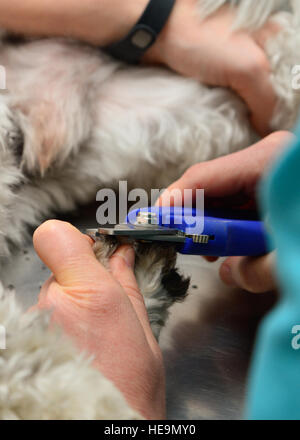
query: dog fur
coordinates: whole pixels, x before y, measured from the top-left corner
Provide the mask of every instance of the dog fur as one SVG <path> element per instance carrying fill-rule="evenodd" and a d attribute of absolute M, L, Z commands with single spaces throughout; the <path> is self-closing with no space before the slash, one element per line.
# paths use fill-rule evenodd
<path fill-rule="evenodd" d="M 156 338 L 159 339 L 159 334 L 167 319 L 170 306 L 176 302 L 183 301 L 187 294 L 190 280 L 181 275 L 176 267 L 176 251 L 175 247 L 152 243 L 143 243 L 135 242 L 134 247 L 136 256 L 135 265 L 135 276 L 140 290 L 144 298 L 152 330 Z M 109 268 L 108 263 L 110 257 L 116 250 L 120 243 L 116 237 L 112 236 L 103 236 L 98 238 L 94 246 L 94 251 L 97 258 L 105 267 Z"/>
<path fill-rule="evenodd" d="M 98 189 L 105 187 L 116 187 L 120 180 L 126 180 L 134 187 L 153 188 L 164 187 L 174 180 L 192 164 L 233 152 L 249 145 L 257 138 L 248 121 L 247 108 L 236 95 L 227 89 L 206 87 L 191 79 L 186 79 L 160 68 L 130 67 L 111 59 L 95 49 L 71 41 L 47 39 L 35 41 L 25 41 L 17 44 L 3 41 L 0 51 L 0 59 L 7 72 L 7 90 L 0 95 L 0 255 L 6 258 L 11 242 L 19 246 L 25 239 L 27 226 L 36 225 L 56 212 L 68 212 L 80 204 L 93 200 Z M 273 119 L 273 129 L 292 128 L 298 114 L 300 94 L 291 87 L 291 67 L 299 63 L 300 29 L 299 18 L 296 9 L 292 12 L 279 12 L 272 17 L 283 25 L 280 34 L 268 44 L 267 50 L 273 71 L 272 80 L 280 102 Z M 240 1 L 239 25 L 248 25 L 247 18 L 257 11 L 259 24 L 267 19 L 272 11 L 278 9 L 280 2 L 274 0 L 260 1 Z M 207 13 L 223 2 L 204 0 L 200 4 Z M 15 146 L 7 140 L 16 138 Z"/>
<path fill-rule="evenodd" d="M 105 187 L 116 188 L 120 180 L 127 180 L 131 186 L 149 188 L 165 187 L 194 163 L 211 159 L 247 147 L 257 138 L 249 122 L 246 106 L 233 92 L 220 88 L 211 88 L 159 68 L 125 66 L 94 49 L 72 41 L 54 39 L 13 42 L 4 38 L 0 50 L 0 63 L 6 67 L 8 90 L 0 94 L 0 255 L 3 260 L 8 258 L 14 246 L 20 246 L 25 240 L 28 226 L 36 225 L 56 212 L 69 212 L 79 204 L 93 200 L 98 189 Z M 21 313 L 11 296 L 6 293 L 0 299 L 0 318 L 9 331 L 8 350 L 0 351 L 0 418 L 138 418 L 129 408 L 116 389 L 82 360 L 70 342 L 63 342 L 52 333 L 47 332 L 47 321 L 37 313 L 31 317 L 21 317 Z M 273 129 L 290 129 L 296 121 L 300 102 L 300 93 L 291 89 L 291 67 L 299 63 L 300 31 L 299 1 L 284 2 L 277 0 L 239 0 L 238 7 L 236 27 L 257 28 L 270 18 L 281 23 L 282 30 L 268 45 L 266 50 L 272 66 L 272 79 L 279 101 L 273 120 Z M 136 274 L 139 285 L 144 295 L 153 329 L 157 337 L 167 316 L 169 305 L 186 292 L 187 282 L 181 278 L 177 286 L 173 287 L 176 255 L 173 250 L 143 247 L 138 251 Z M 199 11 L 204 18 L 224 4 L 225 0 L 200 0 Z M 66 387 L 56 380 L 58 376 L 68 381 Z M 21 384 L 27 384 L 29 388 L 23 389 Z M 70 405 L 62 405 L 66 398 Z"/>
<path fill-rule="evenodd" d="M 6 420 L 87 419 L 127 419 L 134 420 L 141 419 L 141 416 L 131 409 L 121 394 L 112 383 L 91 366 L 92 360 L 88 358 L 77 350 L 69 339 L 65 337 L 59 329 L 49 330 L 49 314 L 40 312 L 35 312 L 24 314 L 17 302 L 12 291 L 4 289 L 0 283 L 0 323 L 6 330 L 6 349 L 0 350 L 0 420 Z"/>

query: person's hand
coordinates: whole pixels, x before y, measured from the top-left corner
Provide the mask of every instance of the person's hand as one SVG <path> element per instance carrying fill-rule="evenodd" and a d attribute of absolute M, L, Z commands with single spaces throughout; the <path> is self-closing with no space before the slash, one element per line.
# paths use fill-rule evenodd
<path fill-rule="evenodd" d="M 70 224 L 58 221 L 48 221 L 38 228 L 34 235 L 34 244 L 36 252 L 53 273 L 52 277 L 46 282 L 41 291 L 37 308 L 52 309 L 52 321 L 62 327 L 80 349 L 94 356 L 94 366 L 98 369 L 119 388 L 131 406 L 147 419 L 163 418 L 165 414 L 165 394 L 164 371 L 161 352 L 151 330 L 143 299 L 137 285 L 133 270 L 135 257 L 133 249 L 129 246 L 121 246 L 110 260 L 110 270 L 106 270 L 96 259 L 92 249 L 93 241 Z"/>
<path fill-rule="evenodd" d="M 232 88 L 246 103 L 251 113 L 251 120 L 258 133 L 265 135 L 270 132 L 270 122 L 276 103 L 276 97 L 270 81 L 270 66 L 264 51 L 265 44 L 269 37 L 278 31 L 278 26 L 270 22 L 261 29 L 253 33 L 242 31 L 233 32 L 232 28 L 235 17 L 235 9 L 228 5 L 223 7 L 213 15 L 202 22 L 197 14 L 198 0 L 182 0 L 176 2 L 174 9 L 162 33 L 156 42 L 145 55 L 144 61 L 150 63 L 160 63 L 185 76 L 192 77 L 212 86 L 219 86 Z"/>
<path fill-rule="evenodd" d="M 185 189 L 205 189 L 205 203 L 209 202 L 222 207 L 236 208 L 254 202 L 258 182 L 264 173 L 291 139 L 292 135 L 287 132 L 277 132 L 267 137 L 258 143 L 242 151 L 207 162 L 197 164 L 187 170 L 183 176 L 169 187 L 166 193 L 162 195 L 156 204 L 162 206 L 169 202 L 172 190 L 179 189 L 173 193 L 175 197 L 170 199 L 176 205 L 181 204 Z M 273 275 L 274 253 L 259 257 L 232 257 L 225 260 L 220 269 L 220 277 L 226 284 L 239 287 L 254 293 L 262 293 L 275 289 L 276 283 Z M 211 261 L 216 260 L 212 257 Z M 176 192 L 178 196 L 177 201 Z"/>

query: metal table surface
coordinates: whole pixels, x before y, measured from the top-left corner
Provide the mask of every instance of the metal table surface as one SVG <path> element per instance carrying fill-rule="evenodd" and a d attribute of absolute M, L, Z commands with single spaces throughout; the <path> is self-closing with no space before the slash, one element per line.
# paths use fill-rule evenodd
<path fill-rule="evenodd" d="M 161 335 L 160 344 L 165 358 L 167 386 L 167 411 L 169 419 L 240 419 L 243 415 L 243 410 L 247 372 L 257 325 L 262 316 L 272 305 L 274 298 L 269 295 L 258 296 L 225 287 L 218 278 L 218 263 L 211 264 L 198 257 L 179 256 L 179 264 L 184 273 L 192 277 L 190 293 L 185 302 L 173 306 L 169 320 Z M 6 285 L 11 285 L 15 287 L 19 298 L 25 309 L 35 303 L 42 283 L 48 278 L 49 272 L 36 255 L 31 243 L 15 254 L 11 262 L 6 265 L 2 278 Z M 73 218 L 68 218 L 77 228 L 95 227 L 95 211 L 87 208 Z"/>

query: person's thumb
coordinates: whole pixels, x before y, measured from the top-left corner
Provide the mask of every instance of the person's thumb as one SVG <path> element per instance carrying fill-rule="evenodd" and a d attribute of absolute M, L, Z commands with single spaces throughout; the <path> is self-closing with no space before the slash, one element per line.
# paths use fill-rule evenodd
<path fill-rule="evenodd" d="M 225 260 L 220 269 L 220 277 L 225 283 L 232 286 L 239 287 L 253 293 L 264 293 L 276 289 L 276 281 L 274 276 L 275 256 L 275 252 L 274 252 L 261 257 L 232 257 Z"/>
<path fill-rule="evenodd" d="M 92 249 L 93 241 L 70 224 L 65 222 L 55 220 L 51 220 L 42 224 L 35 232 L 33 238 L 34 247 L 38 255 L 48 268 L 52 271 L 55 278 L 60 285 L 70 287 L 74 286 L 78 287 L 82 286 L 87 287 L 95 284 L 95 280 L 101 277 L 103 282 L 109 275 L 97 260 Z"/>

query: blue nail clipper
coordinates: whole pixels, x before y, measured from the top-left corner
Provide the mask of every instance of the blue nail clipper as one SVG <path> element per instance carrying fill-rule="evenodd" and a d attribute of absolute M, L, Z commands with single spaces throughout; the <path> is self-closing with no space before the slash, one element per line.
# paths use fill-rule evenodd
<path fill-rule="evenodd" d="M 102 235 L 112 235 L 128 241 L 157 242 L 168 244 L 176 247 L 177 251 L 182 254 L 220 257 L 231 256 L 257 256 L 265 254 L 269 251 L 268 246 L 267 233 L 263 222 L 251 219 L 240 219 L 241 213 L 221 214 L 216 211 L 209 211 L 201 212 L 191 208 L 174 207 L 168 208 L 160 208 L 152 207 L 130 211 L 127 217 L 126 223 L 117 225 L 112 228 L 105 227 L 86 231 L 95 240 Z"/>

